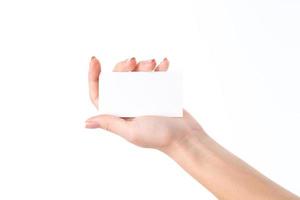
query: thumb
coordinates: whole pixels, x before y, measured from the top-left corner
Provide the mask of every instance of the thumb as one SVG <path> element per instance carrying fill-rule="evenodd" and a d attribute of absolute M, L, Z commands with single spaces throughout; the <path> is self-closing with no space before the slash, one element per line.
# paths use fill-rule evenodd
<path fill-rule="evenodd" d="M 126 138 L 130 132 L 130 121 L 126 121 L 126 120 L 116 116 L 110 115 L 100 115 L 89 118 L 87 121 L 86 119 L 86 128 L 100 128 L 117 134 L 121 136 Z"/>

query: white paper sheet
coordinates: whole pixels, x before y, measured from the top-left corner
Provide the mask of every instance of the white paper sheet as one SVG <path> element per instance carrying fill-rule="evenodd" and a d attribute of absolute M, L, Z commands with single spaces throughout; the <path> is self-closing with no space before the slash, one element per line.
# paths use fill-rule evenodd
<path fill-rule="evenodd" d="M 182 117 L 182 91 L 181 76 L 179 73 L 169 72 L 108 72 L 100 74 L 99 88 L 99 112 L 102 114 L 111 114 L 123 117 L 132 117 L 148 115 L 155 115 L 171 117 Z"/>

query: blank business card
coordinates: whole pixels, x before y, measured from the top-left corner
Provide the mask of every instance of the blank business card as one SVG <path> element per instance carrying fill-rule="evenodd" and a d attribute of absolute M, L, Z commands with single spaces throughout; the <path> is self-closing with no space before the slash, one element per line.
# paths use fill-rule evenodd
<path fill-rule="evenodd" d="M 133 117 L 149 115 L 155 115 L 171 117 L 182 117 L 182 82 L 180 73 L 168 72 L 105 72 L 100 74 L 99 89 L 99 112 L 102 114 L 110 114 L 122 117 Z"/>

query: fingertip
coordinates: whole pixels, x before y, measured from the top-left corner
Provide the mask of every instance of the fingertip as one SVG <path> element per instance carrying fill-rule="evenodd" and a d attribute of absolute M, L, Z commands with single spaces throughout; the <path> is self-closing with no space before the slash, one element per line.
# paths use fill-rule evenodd
<path fill-rule="evenodd" d="M 161 62 L 155 69 L 155 71 L 167 71 L 169 67 L 169 61 L 167 57 L 165 57 Z"/>
<path fill-rule="evenodd" d="M 97 58 L 95 57 L 97 56 L 93 56 L 90 58 L 90 62 L 91 64 L 96 62 L 97 60 L 99 62 Z"/>
<path fill-rule="evenodd" d="M 130 57 L 132 58 L 129 58 L 116 64 L 113 70 L 115 72 L 124 72 L 133 71 L 135 68 L 137 63 L 136 62 L 136 58 L 134 57 Z"/>
<path fill-rule="evenodd" d="M 152 59 L 148 60 L 140 61 L 137 65 L 136 69 L 133 71 L 142 71 L 146 72 L 149 71 L 153 71 L 156 65 L 156 61 L 155 59 Z"/>
<path fill-rule="evenodd" d="M 90 62 L 90 69 L 89 71 L 91 76 L 98 75 L 99 75 L 99 74 L 101 70 L 101 65 L 99 60 L 94 56 L 92 56 Z"/>
<path fill-rule="evenodd" d="M 99 123 L 98 123 L 95 121 L 86 121 L 85 124 L 85 128 L 92 129 L 99 128 Z"/>
<path fill-rule="evenodd" d="M 129 130 L 129 123 L 125 120 L 119 117 L 113 115 L 109 115 L 104 114 L 96 116 L 90 118 L 86 120 L 86 124 L 87 124 L 91 123 L 92 125 L 91 126 L 97 123 L 98 127 L 99 128 L 115 133 L 121 136 L 125 137 L 127 133 Z"/>
<path fill-rule="evenodd" d="M 136 64 L 136 58 L 134 57 L 132 57 L 126 60 L 126 62 L 130 64 Z"/>
<path fill-rule="evenodd" d="M 169 61 L 167 57 L 166 57 L 162 60 L 164 61 L 168 63 L 169 63 Z"/>

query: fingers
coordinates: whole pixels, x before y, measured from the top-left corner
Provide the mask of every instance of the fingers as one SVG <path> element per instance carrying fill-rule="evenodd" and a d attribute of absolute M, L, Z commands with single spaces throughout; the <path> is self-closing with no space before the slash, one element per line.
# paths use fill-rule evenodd
<path fill-rule="evenodd" d="M 99 61 L 97 58 L 93 56 L 91 59 L 89 67 L 88 79 L 89 85 L 89 92 L 90 98 L 93 104 L 98 108 L 98 93 L 99 81 L 99 77 L 101 69 L 101 66 Z"/>
<path fill-rule="evenodd" d="M 116 72 L 121 72 L 138 71 L 142 72 L 153 71 L 153 70 L 158 71 L 167 71 L 167 70 L 169 66 L 169 61 L 166 57 L 156 68 L 156 63 L 155 59 L 141 61 L 138 63 L 137 63 L 135 58 L 133 57 L 127 60 L 117 63 L 113 71 Z"/>
<path fill-rule="evenodd" d="M 155 71 L 167 71 L 169 66 L 169 60 L 166 58 L 164 58 L 162 62 L 155 68 Z"/>
<path fill-rule="evenodd" d="M 156 65 L 156 63 L 155 59 L 150 59 L 152 60 L 148 60 L 139 62 L 134 70 L 135 71 L 145 71 L 143 72 L 149 71 L 153 71 Z"/>
<path fill-rule="evenodd" d="M 133 57 L 124 61 L 120 62 L 117 64 L 116 65 L 113 71 L 116 72 L 126 72 L 133 71 L 135 68 L 137 64 L 136 61 L 137 60 Z"/>
<path fill-rule="evenodd" d="M 156 63 L 155 59 L 148 60 L 137 63 L 135 58 L 133 57 L 131 58 L 126 60 L 118 63 L 115 67 L 113 71 L 118 72 L 140 71 L 167 71 L 167 70 L 169 66 L 169 62 L 167 58 L 165 58 L 156 68 Z M 89 92 L 90 98 L 93 104 L 98 108 L 98 100 L 99 96 L 98 92 L 99 84 L 99 77 L 101 70 L 101 65 L 99 61 L 94 55 L 91 59 L 89 69 Z"/>
<path fill-rule="evenodd" d="M 86 122 L 86 128 L 92 128 L 92 129 L 96 128 L 100 128 L 117 134 L 127 139 L 130 134 L 131 130 L 130 125 L 130 121 L 126 121 L 126 120 L 119 117 L 114 116 L 110 115 L 100 115 L 93 117 L 89 118 Z"/>

